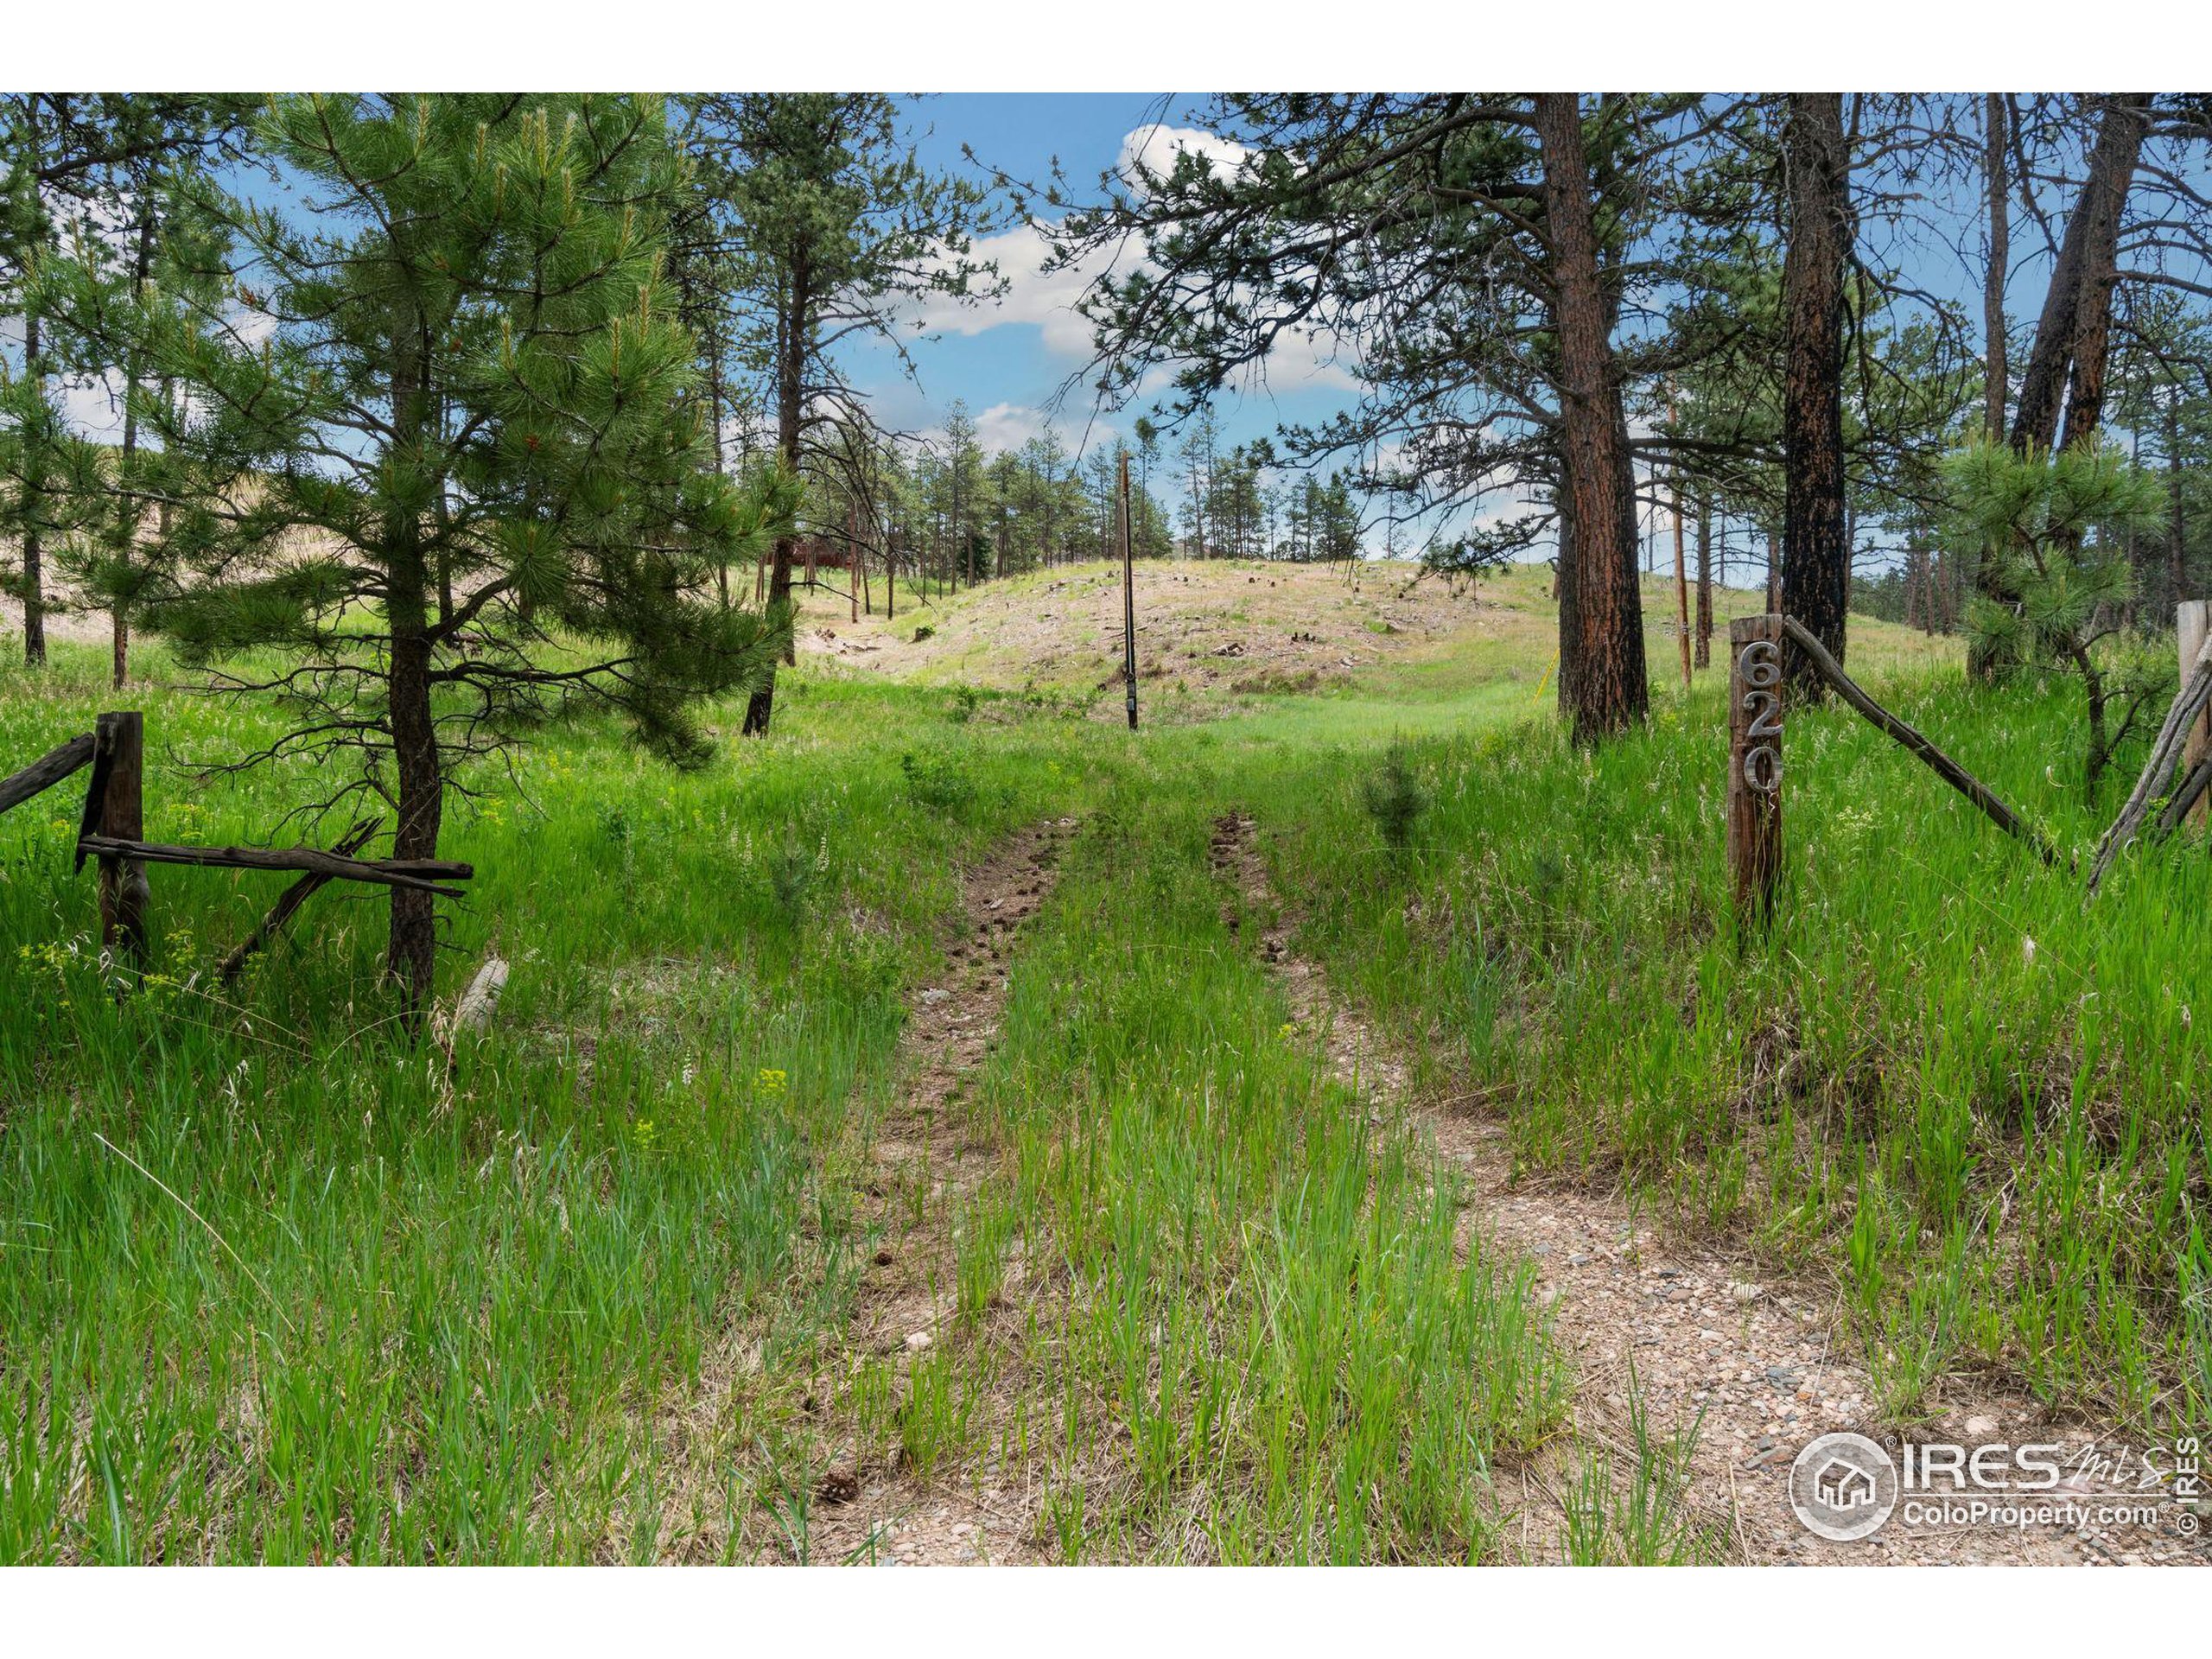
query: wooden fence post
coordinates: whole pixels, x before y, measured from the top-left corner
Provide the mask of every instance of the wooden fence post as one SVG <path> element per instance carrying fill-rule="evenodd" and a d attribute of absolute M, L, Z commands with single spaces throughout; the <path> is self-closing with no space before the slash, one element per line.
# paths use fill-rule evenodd
<path fill-rule="evenodd" d="M 103 788 L 96 816 L 98 835 L 133 841 L 143 838 L 143 721 L 140 711 L 103 713 L 98 716 L 95 738 L 96 779 Z M 149 887 L 143 863 L 138 860 L 104 855 L 99 857 L 98 887 L 103 945 L 111 950 L 120 942 L 141 962 L 146 952 Z"/>
<path fill-rule="evenodd" d="M 1727 849 L 1738 925 L 1770 923 L 1783 860 L 1782 804 L 1782 616 L 1772 613 L 1733 619 L 1730 624 L 1731 678 L 1727 804 Z"/>
<path fill-rule="evenodd" d="M 2177 626 L 2181 675 L 2185 680 L 2212 625 L 2212 601 L 2202 600 L 2179 601 L 2177 607 Z M 2212 741 L 2212 709 L 2208 709 L 2190 731 L 2183 753 L 2181 773 L 2184 778 L 2202 757 Z M 2201 797 L 2184 821 L 2190 828 L 2202 831 L 2212 819 L 2212 797 Z"/>

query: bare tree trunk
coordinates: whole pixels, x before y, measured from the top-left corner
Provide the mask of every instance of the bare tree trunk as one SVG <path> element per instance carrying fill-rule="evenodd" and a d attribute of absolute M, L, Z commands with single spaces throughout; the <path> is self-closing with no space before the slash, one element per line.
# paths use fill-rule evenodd
<path fill-rule="evenodd" d="M 46 609 L 43 587 L 44 438 L 42 430 L 27 442 L 22 488 L 24 523 L 21 543 L 25 663 L 33 666 L 43 665 L 48 658 L 45 624 Z M 25 308 L 25 369 L 36 398 L 44 401 L 45 378 L 40 315 L 35 307 Z"/>
<path fill-rule="evenodd" d="M 1798 619 L 1839 663 L 1845 662 L 1851 554 L 1846 521 L 1841 386 L 1843 365 L 1844 281 L 1853 238 L 1849 197 L 1849 154 L 1840 93 L 1791 94 L 1786 141 L 1789 188 L 1789 240 L 1783 272 L 1787 359 L 1784 389 L 1785 505 L 1783 531 L 1782 611 Z M 1790 644 L 1784 651 L 1792 702 L 1818 699 L 1826 684 L 1802 652 Z"/>
<path fill-rule="evenodd" d="M 803 425 L 804 378 L 812 326 L 805 259 L 794 259 L 788 310 L 780 332 L 777 379 L 778 454 L 793 478 L 799 474 Z M 791 581 L 797 530 L 793 526 L 776 537 L 766 594 L 766 608 L 785 629 L 783 661 L 795 665 L 796 636 L 790 625 Z M 776 676 L 772 665 L 767 678 L 751 696 L 741 730 L 745 735 L 766 734 L 772 724 Z"/>
<path fill-rule="evenodd" d="M 143 505 L 130 488 L 138 445 L 136 404 L 141 367 L 135 344 L 127 355 L 124 375 L 124 414 L 119 461 L 118 556 L 127 564 L 135 553 Z M 132 276 L 133 299 L 142 298 L 151 273 L 155 226 L 154 193 L 150 176 L 141 180 Z M 113 689 L 124 689 L 128 677 L 130 643 L 129 622 L 123 607 L 118 603 L 111 610 L 111 668 Z"/>
<path fill-rule="evenodd" d="M 2023 456 L 2047 449 L 2058 440 L 2063 403 L 2068 442 L 2094 428 L 2101 410 L 2118 231 L 2141 143 L 2149 96 L 2123 93 L 2108 99 L 2082 186 L 2060 244 L 2012 418 L 2009 442 Z M 1993 560 L 1984 556 L 1977 568 L 1976 588 L 1998 603 L 2017 604 Z M 1978 640 L 1967 657 L 1969 676 L 1988 680 L 2004 665 Z M 2070 366 L 2075 385 L 2074 397 L 2065 403 Z M 2092 360 L 2077 360 L 2076 353 L 2088 353 Z"/>
<path fill-rule="evenodd" d="M 2077 380 L 2087 378 L 2092 397 L 2091 416 L 2101 404 L 2111 290 L 2120 223 L 2142 142 L 2149 99 L 2147 94 L 2121 94 L 2108 100 L 2083 185 L 2063 238 L 2013 418 L 2010 442 L 2021 453 L 2050 447 L 2056 439 L 2069 364 Z M 2076 351 L 2087 347 L 2098 353 L 2098 361 L 2085 365 L 2075 360 Z M 2068 426 L 2075 425 L 2069 408 Z"/>
<path fill-rule="evenodd" d="M 2180 436 L 2178 424 L 2179 387 L 2175 386 L 2169 399 L 2165 413 L 2166 463 L 2169 503 L 2168 552 L 2173 601 L 2177 602 L 2193 596 L 2187 592 L 2183 475 L 2179 464 Z"/>
<path fill-rule="evenodd" d="M 1642 628 L 1639 574 L 1624 414 L 1614 363 L 1578 94 L 1543 92 L 1535 99 L 1535 123 L 1541 149 L 1546 221 L 1551 241 L 1554 319 L 1558 340 L 1561 454 L 1567 505 L 1574 522 L 1574 554 L 1562 564 L 1573 590 L 1573 634 L 1561 631 L 1562 683 L 1571 683 L 1571 719 L 1575 741 L 1587 743 L 1623 731 L 1644 718 L 1649 702 Z"/>
<path fill-rule="evenodd" d="M 386 616 L 391 636 L 386 697 L 399 794 L 392 855 L 397 859 L 435 859 L 442 820 L 442 782 L 430 694 L 429 572 L 421 543 L 421 526 L 410 518 L 395 514 L 388 524 Z M 401 986 L 413 1021 L 418 1023 L 433 992 L 435 941 L 435 897 L 425 890 L 395 887 L 391 893 L 386 973 Z M 392 381 L 394 442 L 417 443 L 423 419 L 420 364 L 402 340 L 399 367 Z"/>
<path fill-rule="evenodd" d="M 1985 98 L 1985 181 L 1986 188 L 1988 253 L 1984 293 L 1986 432 L 1992 444 L 2004 440 L 2009 388 L 2008 332 L 2005 298 L 2009 272 L 2009 181 L 2005 162 L 2008 106 L 2005 94 L 1990 92 Z"/>
<path fill-rule="evenodd" d="M 2096 154 L 2104 165 L 2094 166 L 2081 211 L 2093 214 L 2082 249 L 2075 319 L 2069 349 L 2072 368 L 2061 443 L 2068 447 L 2092 441 L 2100 424 L 2108 365 L 2112 297 L 2118 273 L 2118 242 L 2126 200 L 2148 124 L 2149 94 L 2129 94 L 2113 101 L 2101 129 Z"/>

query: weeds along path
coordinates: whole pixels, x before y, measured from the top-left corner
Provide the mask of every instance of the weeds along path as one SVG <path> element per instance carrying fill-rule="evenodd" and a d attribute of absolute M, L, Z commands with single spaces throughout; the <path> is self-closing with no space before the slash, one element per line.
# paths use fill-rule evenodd
<path fill-rule="evenodd" d="M 1275 898 L 1252 817 L 1234 813 L 1217 820 L 1211 849 L 1217 871 L 1238 888 L 1249 908 L 1275 918 L 1255 947 L 1280 974 L 1298 1020 L 1319 1029 L 1337 1072 L 1383 1105 L 1410 1110 L 1424 1122 L 1440 1163 L 1458 1167 L 1474 1198 L 1462 1227 L 1478 1227 L 1501 1258 L 1534 1262 L 1555 1338 L 1579 1371 L 1572 1445 L 1526 1470 L 1522 1545 L 1532 1560 L 1637 1553 L 1619 1522 L 1645 1482 L 1644 1495 L 1681 1512 L 1643 1541 L 1694 1556 L 1760 1563 L 1927 1562 L 2107 1563 L 2203 1560 L 2199 1546 L 2138 1527 L 2010 1531 L 1994 1527 L 1910 1530 L 1894 1521 L 1869 1541 L 1845 1545 L 1818 1539 L 1796 1521 L 1786 1485 L 1796 1452 L 1815 1435 L 1843 1428 L 1879 1436 L 1867 1373 L 1848 1358 L 1836 1308 L 1816 1289 L 1760 1283 L 1751 1263 L 1655 1229 L 1622 1198 L 1516 1176 L 1503 1122 L 1410 1098 L 1409 1067 L 1374 1026 L 1291 945 L 1298 918 Z M 2040 1407 L 2024 1398 L 1985 1397 L 1959 1403 L 1923 1440 L 2081 1442 L 2091 1430 L 2053 1427 Z M 1669 1477 L 1669 1453 L 1694 1430 L 1686 1481 Z M 2107 1446 L 2131 1443 L 2115 1430 L 2100 1437 Z M 1638 1457 L 1638 1403 L 1649 1439 Z"/>
<path fill-rule="evenodd" d="M 1007 837 L 962 880 L 962 922 L 947 944 L 944 982 L 919 990 L 899 1043 L 893 1107 L 875 1127 L 866 1199 L 882 1240 L 868 1268 L 846 1347 L 859 1385 L 842 1389 L 848 1407 L 865 1414 L 875 1402 L 851 1397 L 901 1375 L 906 1395 L 931 1388 L 945 1361 L 958 1300 L 956 1220 L 996 1166 L 993 1148 L 973 1136 L 961 1103 L 995 1039 L 1007 999 L 1009 963 L 1017 931 L 1046 901 L 1075 819 L 1049 819 Z M 918 1473 L 912 1459 L 864 1463 L 857 1444 L 843 1445 L 814 1493 L 807 1554 L 812 1561 L 940 1564 L 1005 1558 L 1027 1528 L 1027 1516 L 1012 1514 L 972 1490 L 955 1492 Z"/>

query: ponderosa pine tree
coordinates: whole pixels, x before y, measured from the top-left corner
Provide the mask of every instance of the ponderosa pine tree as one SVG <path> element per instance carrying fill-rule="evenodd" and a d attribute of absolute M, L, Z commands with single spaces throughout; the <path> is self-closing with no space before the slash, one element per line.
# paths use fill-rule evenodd
<path fill-rule="evenodd" d="M 99 444 L 89 448 L 62 414 L 59 387 L 67 383 L 86 384 L 124 365 L 84 324 L 59 292 L 82 264 L 127 264 L 131 257 L 114 245 L 117 227 L 143 221 L 149 179 L 228 143 L 254 100 L 231 96 L 26 93 L 0 98 L 0 161 L 4 161 L 5 186 L 0 192 L 0 312 L 18 319 L 23 347 L 21 363 L 0 370 L 0 471 L 6 478 L 0 525 L 16 543 L 19 563 L 8 584 L 23 605 L 25 661 L 45 662 L 49 558 L 78 550 L 106 517 L 111 540 L 115 493 Z M 149 264 L 156 245 L 149 225 L 135 243 Z"/>
<path fill-rule="evenodd" d="M 396 858 L 435 858 L 447 795 L 462 763 L 514 741 L 534 723 L 599 707 L 626 715 L 645 746 L 682 765 L 709 752 L 690 709 L 699 695 L 758 686 L 772 669 L 785 619 L 723 608 L 709 585 L 720 562 L 789 511 L 788 485 L 744 499 L 715 469 L 693 385 L 696 344 L 676 321 L 663 277 L 664 218 L 685 165 L 651 99 L 503 95 L 280 98 L 257 124 L 259 147 L 299 182 L 306 214 L 221 200 L 244 257 L 229 303 L 211 311 L 168 296 L 147 315 L 145 358 L 180 395 L 138 401 L 161 445 L 142 468 L 148 494 L 170 509 L 137 612 L 232 690 L 273 702 L 287 730 L 258 760 L 302 754 L 347 761 L 322 805 L 365 789 L 392 805 Z M 431 989 L 435 922 L 429 893 L 394 888 L 386 967 L 419 1014 Z"/>
<path fill-rule="evenodd" d="M 722 232 L 736 252 L 733 339 L 742 340 L 774 413 L 776 449 L 787 472 L 799 476 L 816 458 L 834 464 L 835 454 L 810 455 L 810 440 L 838 422 L 868 422 L 868 410 L 845 381 L 836 348 L 857 336 L 872 336 L 904 355 L 899 324 L 928 303 L 963 303 L 996 292 L 989 266 L 969 257 L 971 238 L 987 227 L 987 193 L 973 182 L 925 170 L 903 137 L 896 103 L 882 94 L 749 93 L 706 95 L 689 99 L 688 142 L 728 215 Z M 796 526 L 776 542 L 766 599 L 772 610 L 788 613 Z M 772 671 L 752 696 L 743 728 L 749 735 L 767 732 L 773 715 Z"/>

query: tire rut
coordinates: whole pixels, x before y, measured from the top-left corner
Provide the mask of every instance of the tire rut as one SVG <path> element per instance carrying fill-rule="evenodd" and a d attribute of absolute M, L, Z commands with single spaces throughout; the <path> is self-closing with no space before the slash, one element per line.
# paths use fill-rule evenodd
<path fill-rule="evenodd" d="M 849 1360 L 890 1357 L 903 1377 L 939 1345 L 956 1340 L 957 1261 L 952 1216 L 999 1167 L 996 1149 L 971 1135 L 962 1102 L 995 1044 L 1020 931 L 1051 897 L 1060 855 L 1077 830 L 1075 818 L 1045 820 L 1006 837 L 962 877 L 960 917 L 944 942 L 947 968 L 939 982 L 917 988 L 897 1051 L 898 1091 L 870 1146 L 863 1205 L 885 1241 L 868 1266 L 845 1347 Z M 1022 1558 L 1033 1524 L 1020 1496 L 970 1484 L 956 1489 L 949 1477 L 926 1481 L 898 1466 L 862 1465 L 850 1438 L 817 1489 L 812 1558 L 826 1563 L 870 1556 L 879 1564 L 957 1564 Z"/>

